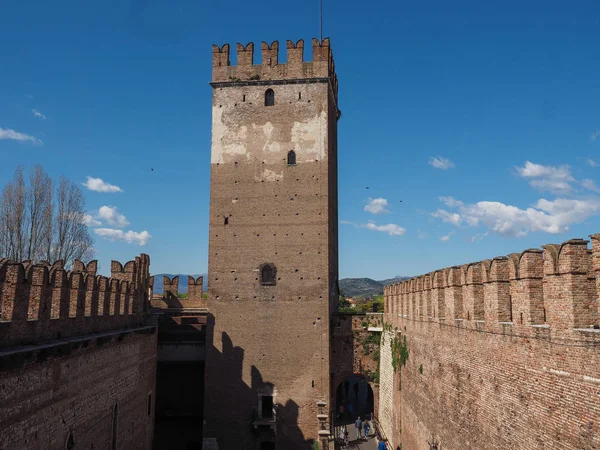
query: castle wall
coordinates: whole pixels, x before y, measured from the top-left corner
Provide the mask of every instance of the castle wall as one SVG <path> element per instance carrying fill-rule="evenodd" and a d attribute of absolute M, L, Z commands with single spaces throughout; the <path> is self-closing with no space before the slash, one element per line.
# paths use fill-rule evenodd
<path fill-rule="evenodd" d="M 522 253 L 438 271 L 385 288 L 385 328 L 401 342 L 405 337 L 408 360 L 395 371 L 392 383 L 382 352 L 380 420 L 394 447 L 400 444 L 409 449 L 430 449 L 428 442 L 437 442 L 445 449 L 531 449 L 548 448 L 557 449 L 594 448 L 600 446 L 600 404 L 597 399 L 600 382 L 600 357 L 599 304 L 596 287 L 600 256 L 600 245 L 596 234 L 589 250 L 586 241 L 574 239 L 561 245 L 546 245 L 542 251 L 531 249 Z M 436 310 L 432 301 L 432 316 L 422 316 L 411 305 L 412 299 L 420 297 L 443 300 Z M 393 393 L 393 414 L 389 414 L 389 392 Z"/>
<path fill-rule="evenodd" d="M 389 439 L 395 435 L 394 430 L 395 421 L 394 416 L 395 393 L 396 387 L 394 383 L 394 373 L 392 364 L 391 347 L 391 341 L 394 335 L 388 331 L 384 331 L 381 338 L 380 359 L 379 402 L 379 406 L 376 412 L 381 428 L 381 432 Z"/>
<path fill-rule="evenodd" d="M 0 260 L 0 448 L 21 449 L 65 449 L 76 443 L 76 448 L 113 448 L 113 440 L 119 448 L 148 449 L 152 447 L 156 367 L 156 327 L 143 324 L 149 291 L 149 257 L 143 254 L 124 265 L 114 260 L 111 264 L 111 278 L 96 276 L 96 261 L 86 265 L 76 260 L 72 271 L 65 271 L 61 260 L 50 266 Z"/>
<path fill-rule="evenodd" d="M 153 290 L 154 286 L 154 276 L 149 278 L 150 296 L 150 305 L 152 308 L 165 309 L 174 308 L 178 309 L 201 308 L 206 308 L 206 299 L 203 298 L 203 276 L 197 277 L 188 276 L 188 292 L 186 297 L 178 297 L 179 289 L 179 276 L 176 276 L 171 279 L 167 276 L 163 276 L 163 294 L 154 294 Z"/>
<path fill-rule="evenodd" d="M 379 378 L 377 374 L 379 370 L 379 356 L 380 347 L 378 342 L 371 343 L 370 339 L 376 339 L 379 335 L 377 331 L 369 331 L 369 328 L 381 328 L 383 313 L 351 314 L 338 313 L 332 316 L 331 372 L 332 376 L 332 406 L 338 406 L 338 399 L 334 398 L 339 385 L 353 375 L 361 377 L 368 382 L 373 391 L 374 405 L 374 412 L 378 411 L 379 397 Z"/>
<path fill-rule="evenodd" d="M 12 262 L 0 259 L 0 348 L 17 345 L 36 345 L 43 341 L 83 335 L 143 324 L 148 297 L 149 255 L 142 255 L 124 265 L 116 261 L 111 262 L 111 278 L 96 275 L 96 262 L 92 261 L 87 267 L 77 260 L 72 271 L 65 271 L 61 260 L 51 265 Z"/>
<path fill-rule="evenodd" d="M 337 279 L 337 220 L 333 215 L 331 204 L 337 205 L 337 192 L 329 186 L 337 180 L 330 162 L 334 145 L 329 134 L 337 117 L 331 117 L 332 103 L 337 107 L 329 44 L 328 40 L 313 46 L 317 60 L 306 64 L 294 46 L 286 64 L 277 64 L 276 44 L 263 48 L 263 64 L 252 65 L 251 46 L 238 46 L 238 66 L 228 66 L 228 46 L 213 52 L 213 127 L 211 159 L 211 187 L 208 306 L 214 319 L 207 348 L 205 413 L 207 437 L 218 437 L 219 448 L 252 448 L 261 438 L 252 432 L 250 426 L 256 414 L 259 392 L 272 388 L 279 407 L 276 439 L 281 448 L 296 448 L 319 436 L 318 400 L 330 404 L 329 354 L 330 350 L 329 315 L 333 304 Z M 275 285 L 263 286 L 260 282 L 260 271 L 264 264 L 273 264 L 276 269 Z M 275 99 L 274 106 L 265 106 L 265 91 L 273 88 Z M 288 151 L 296 153 L 295 164 L 288 165 Z"/>
<path fill-rule="evenodd" d="M 119 449 L 152 449 L 154 414 L 156 363 L 156 333 L 147 329 L 134 332 L 126 332 L 109 337 L 105 336 L 103 341 L 80 339 L 79 344 L 66 340 L 56 347 L 30 348 L 24 353 L 14 353 L 10 356 L 0 350 L 0 361 L 3 365 L 0 375 L 0 449 L 29 450 L 65 449 L 71 432 L 77 448 L 111 449 L 113 434 L 113 413 L 116 404 L 118 410 L 116 437 Z"/>

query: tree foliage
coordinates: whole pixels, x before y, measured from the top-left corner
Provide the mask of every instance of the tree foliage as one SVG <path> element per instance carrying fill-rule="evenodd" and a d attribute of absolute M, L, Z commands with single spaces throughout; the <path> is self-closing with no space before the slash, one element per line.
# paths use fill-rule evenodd
<path fill-rule="evenodd" d="M 93 257 L 93 240 L 84 222 L 85 216 L 85 199 L 81 190 L 76 184 L 63 177 L 59 179 L 55 191 L 53 181 L 41 166 L 33 166 L 29 174 L 29 183 L 25 183 L 25 176 L 23 168 L 19 166 L 15 171 L 13 179 L 4 187 L 0 200 L 0 256 L 16 261 L 31 260 L 35 262 L 43 260 L 49 261 L 64 260 L 66 267 L 70 267 L 75 259 L 87 261 Z"/>

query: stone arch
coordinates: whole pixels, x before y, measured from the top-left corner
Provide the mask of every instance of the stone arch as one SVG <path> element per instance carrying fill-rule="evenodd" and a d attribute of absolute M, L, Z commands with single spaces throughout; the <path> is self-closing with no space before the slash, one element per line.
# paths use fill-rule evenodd
<path fill-rule="evenodd" d="M 334 390 L 334 401 L 336 424 L 341 424 L 353 422 L 359 414 L 362 417 L 375 412 L 377 406 L 376 391 L 371 383 L 364 374 L 349 372 L 339 374 L 335 377 L 333 385 Z M 343 415 L 340 415 L 340 405 L 344 406 Z"/>

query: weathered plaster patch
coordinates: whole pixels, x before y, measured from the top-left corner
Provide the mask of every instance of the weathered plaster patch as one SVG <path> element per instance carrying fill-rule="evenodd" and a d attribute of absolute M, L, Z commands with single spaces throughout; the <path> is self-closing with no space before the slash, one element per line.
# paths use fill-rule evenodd
<path fill-rule="evenodd" d="M 294 150 L 303 156 L 303 160 L 310 161 L 318 158 L 325 159 L 326 153 L 327 125 L 327 114 L 323 110 L 320 115 L 314 117 L 306 121 L 298 122 L 294 122 L 292 129 L 291 141 L 294 145 Z"/>
<path fill-rule="evenodd" d="M 269 169 L 264 169 L 262 173 L 262 178 L 256 178 L 257 181 L 261 181 L 263 179 L 266 181 L 276 181 L 277 179 L 282 180 L 284 175 L 282 171 L 280 174 L 276 172 Z"/>
<path fill-rule="evenodd" d="M 327 158 L 327 113 L 323 111 L 306 120 L 294 122 L 290 133 L 282 133 L 278 126 L 269 121 L 263 124 L 255 124 L 237 126 L 223 122 L 223 108 L 213 106 L 213 126 L 211 158 L 211 163 L 226 163 L 229 156 L 245 155 L 247 160 L 254 158 L 263 159 L 267 154 L 274 155 L 266 159 L 279 158 L 276 153 L 285 153 L 293 148 L 297 154 L 298 162 L 312 162 L 316 160 L 323 160 Z M 248 148 L 261 149 L 263 154 L 259 151 L 249 151 Z"/>

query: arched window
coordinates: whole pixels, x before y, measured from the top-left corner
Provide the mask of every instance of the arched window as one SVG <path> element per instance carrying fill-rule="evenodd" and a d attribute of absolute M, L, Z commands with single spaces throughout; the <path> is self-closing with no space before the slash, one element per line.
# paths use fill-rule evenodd
<path fill-rule="evenodd" d="M 274 91 L 271 89 L 267 89 L 265 93 L 265 106 L 273 106 L 274 104 Z"/>
<path fill-rule="evenodd" d="M 263 264 L 260 271 L 261 275 L 260 282 L 261 280 L 261 285 L 276 285 L 276 267 L 272 264 Z"/>
<path fill-rule="evenodd" d="M 290 165 L 296 165 L 296 155 L 294 151 L 292 150 L 293 151 L 289 151 L 287 157 L 287 164 Z"/>

